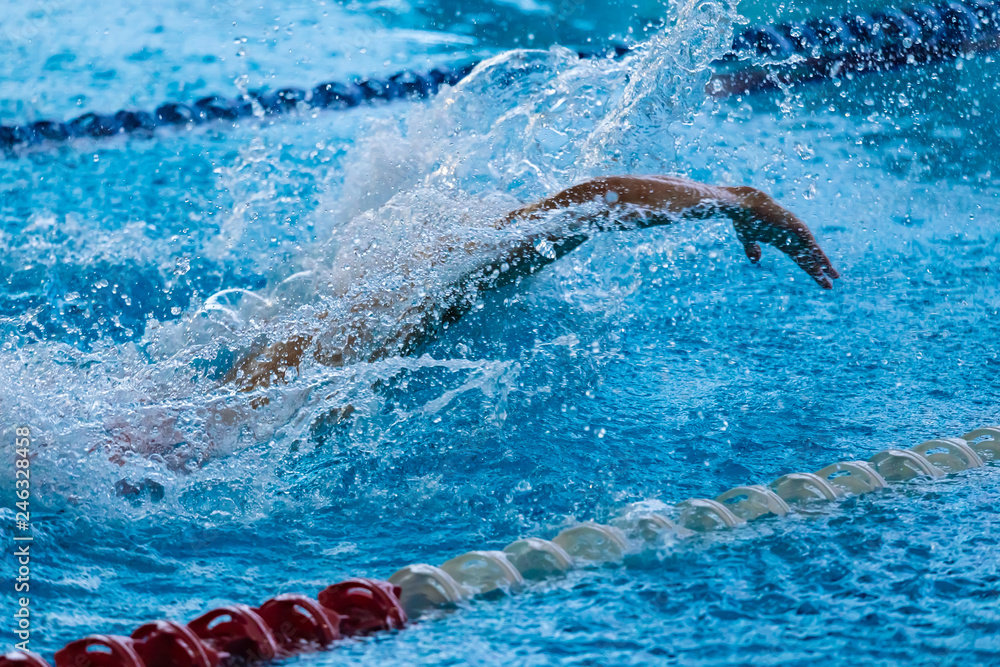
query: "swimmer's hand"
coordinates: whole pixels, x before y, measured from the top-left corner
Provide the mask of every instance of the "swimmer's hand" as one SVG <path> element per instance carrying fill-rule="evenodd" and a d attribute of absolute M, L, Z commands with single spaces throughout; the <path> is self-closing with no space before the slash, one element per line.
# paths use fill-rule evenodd
<path fill-rule="evenodd" d="M 260 388 L 267 388 L 273 384 L 286 382 L 286 372 L 292 368 L 298 368 L 304 352 L 311 342 L 311 336 L 297 335 L 286 341 L 277 342 L 262 350 L 253 350 L 246 355 L 227 372 L 223 379 L 223 384 L 234 383 L 238 391 L 247 392 Z"/>
<path fill-rule="evenodd" d="M 792 213 L 782 207 L 767 194 L 753 187 L 741 187 L 719 188 L 729 192 L 735 197 L 737 205 L 727 212 L 733 221 L 736 232 L 748 258 L 755 263 L 761 259 L 760 242 L 772 245 L 786 254 L 818 283 L 822 288 L 829 289 L 833 286 L 831 280 L 841 277 L 818 244 L 808 227 Z"/>

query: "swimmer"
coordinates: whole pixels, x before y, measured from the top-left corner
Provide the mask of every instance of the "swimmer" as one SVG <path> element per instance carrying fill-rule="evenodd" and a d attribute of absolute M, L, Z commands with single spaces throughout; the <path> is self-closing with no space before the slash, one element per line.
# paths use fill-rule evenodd
<path fill-rule="evenodd" d="M 310 357 L 320 364 L 336 366 L 409 353 L 469 310 L 480 292 L 509 284 L 550 264 L 585 242 L 594 233 L 617 230 L 629 230 L 669 224 L 681 218 L 703 219 L 715 216 L 729 217 L 748 258 L 755 263 L 761 259 L 760 243 L 771 244 L 786 254 L 824 289 L 832 289 L 832 280 L 840 277 L 806 225 L 763 192 L 752 187 L 712 186 L 676 177 L 662 176 L 602 177 L 576 185 L 544 200 L 516 210 L 490 224 L 495 230 L 510 231 L 513 237 L 496 255 L 462 276 L 431 303 L 421 302 L 408 306 L 398 330 L 380 336 L 364 326 L 362 316 L 350 326 L 342 322 L 327 322 L 328 312 L 321 313 L 308 332 L 256 349 L 237 362 L 223 378 L 242 392 L 286 382 L 286 375 Z M 518 223 L 543 222 L 551 216 L 558 223 L 554 229 L 526 234 L 517 234 Z M 351 309 L 352 314 L 379 308 L 395 298 L 390 293 L 387 297 L 371 296 Z M 460 247 L 447 246 L 441 252 L 474 252 L 480 249 L 470 242 Z"/>

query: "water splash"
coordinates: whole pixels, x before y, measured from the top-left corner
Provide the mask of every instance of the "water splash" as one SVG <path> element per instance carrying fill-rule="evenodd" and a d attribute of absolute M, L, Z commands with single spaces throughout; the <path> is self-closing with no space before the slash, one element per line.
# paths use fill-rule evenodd
<path fill-rule="evenodd" d="M 584 149 L 585 163 L 593 169 L 613 171 L 619 170 L 650 169 L 667 172 L 677 168 L 673 127 L 677 123 L 690 124 L 695 114 L 712 104 L 703 94 L 711 74 L 710 63 L 729 51 L 734 23 L 738 22 L 737 3 L 696 0 L 688 0 L 678 4 L 672 28 L 656 35 L 638 51 L 638 58 L 621 98 L 597 127 Z"/>

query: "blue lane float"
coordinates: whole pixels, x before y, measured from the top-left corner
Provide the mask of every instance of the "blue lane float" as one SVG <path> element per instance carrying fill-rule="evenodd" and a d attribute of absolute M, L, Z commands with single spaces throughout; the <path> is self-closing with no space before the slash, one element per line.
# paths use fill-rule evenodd
<path fill-rule="evenodd" d="M 1000 0 L 948 0 L 934 4 L 919 4 L 870 12 L 850 12 L 838 17 L 821 18 L 746 28 L 734 38 L 730 53 L 718 61 L 706 92 L 715 97 L 737 96 L 845 76 L 927 64 L 1000 49 Z M 234 100 L 212 95 L 189 104 L 168 102 L 151 111 L 123 110 L 109 114 L 87 113 L 68 121 L 42 120 L 21 125 L 0 126 L 0 149 L 9 152 L 18 148 L 79 138 L 97 139 L 128 134 L 148 136 L 163 127 L 179 127 L 312 110 L 345 110 L 369 103 L 432 97 L 443 85 L 454 85 L 471 72 L 478 60 L 451 66 L 443 66 L 425 71 L 403 71 L 384 79 L 321 83 L 310 90 L 286 87 L 272 92 L 250 92 Z M 580 57 L 618 57 L 630 52 L 627 46 L 615 46 L 606 51 L 579 52 Z"/>

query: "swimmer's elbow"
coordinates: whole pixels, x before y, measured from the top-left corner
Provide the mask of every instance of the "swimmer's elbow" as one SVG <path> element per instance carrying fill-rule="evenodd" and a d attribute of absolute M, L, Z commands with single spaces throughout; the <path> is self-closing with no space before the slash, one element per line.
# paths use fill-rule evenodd
<path fill-rule="evenodd" d="M 733 186 L 720 188 L 720 189 L 731 194 L 734 200 L 733 203 L 744 208 L 753 208 L 757 206 L 772 204 L 774 201 L 768 194 L 759 189 L 752 186 Z"/>

